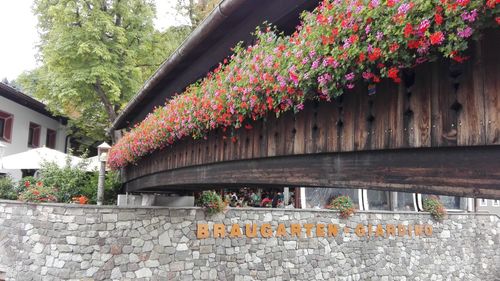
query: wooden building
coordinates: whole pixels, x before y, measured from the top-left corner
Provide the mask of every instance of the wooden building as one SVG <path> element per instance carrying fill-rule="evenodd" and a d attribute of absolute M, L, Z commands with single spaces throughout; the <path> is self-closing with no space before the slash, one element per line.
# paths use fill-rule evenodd
<path fill-rule="evenodd" d="M 374 95 L 368 95 L 368 85 L 360 82 L 354 89 L 332 102 L 309 101 L 299 114 L 289 112 L 277 118 L 272 114 L 263 120 L 252 121 L 252 130 L 239 129 L 234 132 L 237 142 L 226 139 L 221 129 L 210 131 L 206 139 L 185 139 L 141 159 L 135 164 L 121 169 L 126 191 L 172 191 L 230 186 L 289 187 L 324 187 L 355 188 L 426 193 L 500 199 L 500 54 L 497 50 L 500 45 L 500 30 L 496 29 L 485 30 L 480 40 L 472 42 L 469 60 L 461 64 L 442 59 L 405 70 L 400 85 L 386 79 L 378 84 Z M 252 42 L 251 33 L 257 25 L 267 20 L 289 34 L 298 23 L 300 11 L 314 8 L 318 1 L 296 0 L 225 0 L 209 17 L 161 67 L 128 105 L 113 125 L 113 131 L 130 127 L 139 122 L 156 106 L 163 104 L 165 99 L 202 77 L 230 54 L 230 48 L 239 41 Z"/>

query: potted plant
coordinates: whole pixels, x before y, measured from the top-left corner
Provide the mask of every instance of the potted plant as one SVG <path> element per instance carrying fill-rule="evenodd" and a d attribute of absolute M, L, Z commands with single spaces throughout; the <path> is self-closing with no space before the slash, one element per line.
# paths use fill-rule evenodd
<path fill-rule="evenodd" d="M 423 207 L 424 211 L 429 212 L 434 219 L 438 221 L 441 221 L 446 217 L 447 213 L 445 208 L 443 204 L 440 200 L 438 196 L 432 195 L 423 200 Z"/>
<path fill-rule="evenodd" d="M 216 214 L 224 211 L 226 206 L 220 195 L 217 192 L 213 191 L 203 191 L 199 199 L 199 204 L 204 208 L 206 212 L 210 215 Z"/>
<path fill-rule="evenodd" d="M 345 219 L 355 213 L 355 210 L 354 205 L 352 200 L 349 196 L 345 195 L 340 195 L 335 197 L 330 201 L 330 205 L 327 208 L 339 211 L 339 214 L 341 218 Z"/>

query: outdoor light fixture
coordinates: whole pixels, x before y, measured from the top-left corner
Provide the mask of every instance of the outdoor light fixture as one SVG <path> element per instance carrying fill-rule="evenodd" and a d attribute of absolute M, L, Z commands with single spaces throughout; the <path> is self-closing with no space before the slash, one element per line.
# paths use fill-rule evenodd
<path fill-rule="evenodd" d="M 103 204 L 104 194 L 105 172 L 106 165 L 108 152 L 111 147 L 110 146 L 110 145 L 105 142 L 104 142 L 97 147 L 98 151 L 98 157 L 100 165 L 98 181 L 97 200 L 97 205 L 101 205 Z"/>

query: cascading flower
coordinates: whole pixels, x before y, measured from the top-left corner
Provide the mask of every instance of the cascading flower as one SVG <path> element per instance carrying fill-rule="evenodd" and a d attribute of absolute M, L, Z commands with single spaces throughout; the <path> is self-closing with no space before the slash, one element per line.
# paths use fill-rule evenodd
<path fill-rule="evenodd" d="M 116 143 L 109 153 L 109 163 L 112 168 L 117 169 L 137 162 L 141 157 L 168 146 L 185 137 L 204 138 L 209 131 L 220 127 L 228 141 L 239 141 L 230 135 L 231 130 L 243 127 L 248 130 L 251 126 L 246 120 L 257 120 L 271 113 L 280 114 L 289 110 L 299 111 L 303 109 L 306 99 L 332 100 L 342 94 L 344 90 L 353 88 L 358 78 L 374 84 L 386 77 L 400 83 L 399 72 L 401 67 L 412 67 L 440 54 L 461 63 L 468 57 L 462 54 L 467 48 L 469 38 L 489 23 L 500 24 L 500 6 L 498 0 L 454 0 L 440 1 L 376 0 L 367 1 L 349 0 L 323 0 L 315 10 L 303 13 L 300 24 L 292 35 L 283 35 L 270 26 L 255 30 L 255 44 L 245 47 L 241 43 L 233 48 L 233 54 L 203 79 L 187 87 L 182 94 L 175 95 L 162 106 L 157 108 Z"/>

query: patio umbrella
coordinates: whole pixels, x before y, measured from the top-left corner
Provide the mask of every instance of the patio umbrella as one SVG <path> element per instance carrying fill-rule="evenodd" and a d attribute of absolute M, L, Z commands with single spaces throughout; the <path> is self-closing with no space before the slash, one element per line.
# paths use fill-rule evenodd
<path fill-rule="evenodd" d="M 4 169 L 31 169 L 35 170 L 41 168 L 41 164 L 45 162 L 52 162 L 61 167 L 65 167 L 68 157 L 71 165 L 74 166 L 79 164 L 82 160 L 81 158 L 74 156 L 69 155 L 59 151 L 45 147 L 33 149 L 23 152 L 7 156 L 2 158 L 2 164 Z"/>

